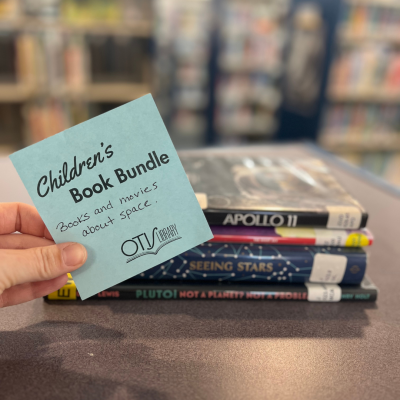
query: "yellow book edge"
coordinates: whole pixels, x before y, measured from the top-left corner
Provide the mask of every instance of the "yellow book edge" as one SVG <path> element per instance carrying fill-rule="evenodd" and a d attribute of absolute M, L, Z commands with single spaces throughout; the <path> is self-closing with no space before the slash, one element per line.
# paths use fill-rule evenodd
<path fill-rule="evenodd" d="M 45 297 L 48 300 L 77 300 L 77 290 L 76 285 L 72 278 L 71 274 L 68 273 L 68 280 L 66 284 L 61 288 Z"/>

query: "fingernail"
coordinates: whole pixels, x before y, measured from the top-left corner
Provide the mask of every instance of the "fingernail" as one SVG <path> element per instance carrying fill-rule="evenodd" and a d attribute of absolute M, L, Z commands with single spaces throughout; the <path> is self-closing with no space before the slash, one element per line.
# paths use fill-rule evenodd
<path fill-rule="evenodd" d="M 86 257 L 86 249 L 81 244 L 75 243 L 70 245 L 69 245 L 62 250 L 62 255 L 64 263 L 67 266 L 73 267 L 81 264 L 85 261 Z"/>

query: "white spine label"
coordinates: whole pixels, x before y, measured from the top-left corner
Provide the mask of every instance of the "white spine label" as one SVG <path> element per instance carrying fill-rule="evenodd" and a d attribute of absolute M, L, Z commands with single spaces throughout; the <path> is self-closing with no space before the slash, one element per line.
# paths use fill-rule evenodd
<path fill-rule="evenodd" d="M 329 215 L 327 225 L 327 229 L 358 229 L 360 226 L 362 215 L 361 211 L 357 207 L 329 206 L 327 208 Z"/>
<path fill-rule="evenodd" d="M 342 280 L 346 269 L 347 261 L 347 257 L 340 255 L 336 255 L 319 253 L 314 256 L 314 260 L 310 277 L 310 282 L 325 283 L 340 283 Z"/>
<path fill-rule="evenodd" d="M 341 287 L 335 284 L 326 284 L 306 283 L 307 288 L 308 292 L 307 300 L 311 302 L 339 302 L 341 299 Z"/>
<path fill-rule="evenodd" d="M 197 199 L 202 210 L 206 209 L 208 206 L 208 201 L 207 194 L 205 193 L 195 193 Z"/>
<path fill-rule="evenodd" d="M 316 240 L 315 244 L 318 246 L 331 246 L 344 247 L 349 234 L 344 230 L 335 230 L 319 229 L 315 229 L 315 234 Z"/>

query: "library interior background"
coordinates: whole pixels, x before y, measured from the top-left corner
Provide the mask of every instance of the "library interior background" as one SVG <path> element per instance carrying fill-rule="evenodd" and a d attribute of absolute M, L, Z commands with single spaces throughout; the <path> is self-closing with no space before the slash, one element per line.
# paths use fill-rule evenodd
<path fill-rule="evenodd" d="M 152 93 L 176 148 L 181 149 L 209 146 L 254 145 L 276 142 L 309 141 L 400 188 L 400 0 L 59 0 L 0 0 L 0 155 L 6 155 L 148 93 Z"/>

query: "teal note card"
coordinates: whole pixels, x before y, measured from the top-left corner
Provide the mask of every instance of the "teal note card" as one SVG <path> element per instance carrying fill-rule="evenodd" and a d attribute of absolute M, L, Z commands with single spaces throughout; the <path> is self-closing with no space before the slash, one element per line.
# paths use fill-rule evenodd
<path fill-rule="evenodd" d="M 212 238 L 212 234 L 151 95 L 140 98 L 15 153 L 10 158 L 56 243 L 72 241 L 82 243 L 88 251 L 88 259 L 84 266 L 72 273 L 82 300 L 138 274 Z"/>

